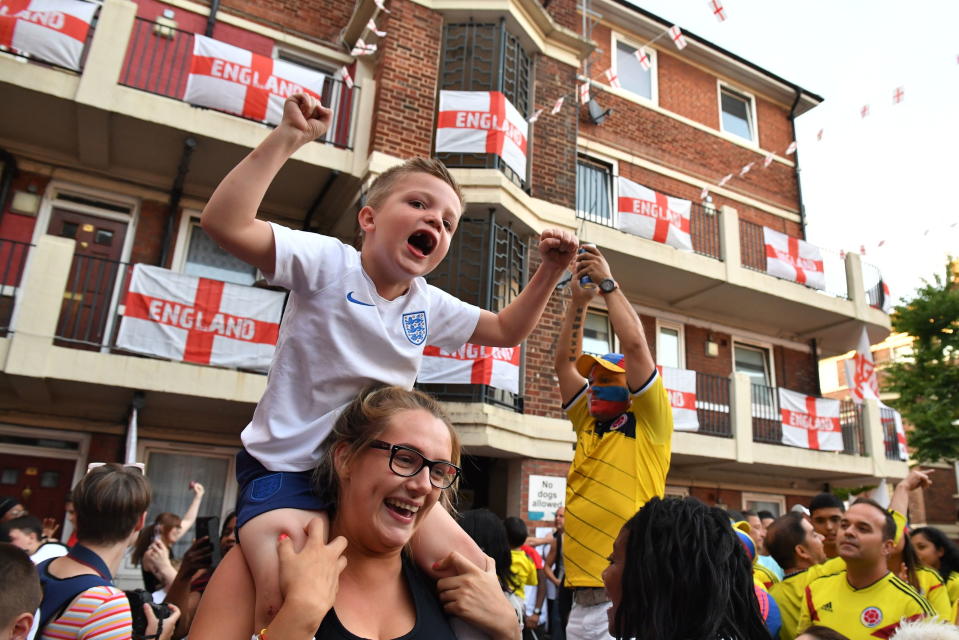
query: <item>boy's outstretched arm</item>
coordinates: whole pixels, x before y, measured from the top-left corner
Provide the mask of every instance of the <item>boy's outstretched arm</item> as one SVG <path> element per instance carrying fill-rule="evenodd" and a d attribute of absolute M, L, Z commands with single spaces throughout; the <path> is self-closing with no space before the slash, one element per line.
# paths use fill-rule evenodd
<path fill-rule="evenodd" d="M 483 310 L 470 341 L 475 344 L 502 347 L 512 347 L 517 345 L 529 335 L 537 324 L 560 276 L 567 268 L 576 253 L 578 242 L 576 238 L 571 232 L 557 229 L 548 229 L 541 234 L 539 247 L 542 261 L 535 273 L 519 295 L 505 308 L 497 313 Z"/>
<path fill-rule="evenodd" d="M 284 105 L 284 113 L 280 125 L 274 130 L 222 180 L 203 210 L 201 224 L 205 232 L 225 250 L 267 274 L 272 274 L 275 267 L 275 248 L 272 230 L 267 222 L 256 219 L 257 210 L 270 184 L 284 163 L 299 147 L 325 134 L 332 118 L 332 111 L 324 107 L 311 96 L 300 93 L 288 98 Z"/>

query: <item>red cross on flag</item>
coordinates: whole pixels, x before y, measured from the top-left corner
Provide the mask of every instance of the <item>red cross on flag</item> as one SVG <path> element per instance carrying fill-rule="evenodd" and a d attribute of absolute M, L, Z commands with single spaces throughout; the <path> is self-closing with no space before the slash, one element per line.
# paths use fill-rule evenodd
<path fill-rule="evenodd" d="M 264 370 L 269 367 L 278 337 L 284 293 L 181 274 L 154 266 L 135 264 L 117 339 L 117 347 L 128 351 L 194 363 Z"/>
<path fill-rule="evenodd" d="M 352 89 L 354 85 L 354 82 L 352 77 L 347 66 L 343 66 L 340 71 L 341 71 L 341 77 L 346 86 L 350 89 Z"/>
<path fill-rule="evenodd" d="M 893 298 L 889 287 L 885 280 L 881 280 L 882 293 L 883 293 L 881 308 L 882 311 L 888 314 L 892 311 L 894 304 Z"/>
<path fill-rule="evenodd" d="M 441 90 L 436 137 L 436 152 L 495 154 L 502 158 L 511 169 L 521 176 L 526 176 L 527 166 L 527 140 L 529 124 L 503 93 L 497 91 L 481 92 Z"/>
<path fill-rule="evenodd" d="M 904 90 L 901 86 L 896 88 L 893 94 L 893 103 L 896 104 L 900 103 L 904 97 Z"/>
<path fill-rule="evenodd" d="M 468 343 L 451 353 L 434 346 L 425 347 L 421 367 L 416 380 L 420 383 L 483 384 L 518 394 L 519 371 L 521 347 L 495 348 Z"/>
<path fill-rule="evenodd" d="M 902 462 L 908 460 L 908 453 L 906 435 L 901 416 L 899 412 L 879 401 L 880 413 L 880 420 L 882 425 L 884 437 L 887 437 L 895 432 L 899 458 Z"/>
<path fill-rule="evenodd" d="M 604 74 L 610 86 L 616 88 L 621 88 L 621 84 L 618 78 L 618 75 L 614 73 L 611 68 L 605 71 Z"/>
<path fill-rule="evenodd" d="M 557 114 L 561 109 L 565 99 L 565 95 L 556 100 L 551 110 L 551 115 Z"/>
<path fill-rule="evenodd" d="M 274 124 L 281 123 L 284 101 L 294 93 L 305 92 L 320 100 L 326 75 L 296 64 L 272 58 L 196 34 L 190 73 L 185 90 L 184 100 L 192 104 L 231 112 L 241 116 Z"/>
<path fill-rule="evenodd" d="M 651 63 L 645 48 L 641 47 L 635 50 L 634 54 L 645 71 L 649 71 L 651 67 Z"/>
<path fill-rule="evenodd" d="M 857 403 L 861 403 L 866 398 L 879 399 L 879 387 L 873 359 L 866 330 L 863 325 L 860 335 L 855 354 L 852 358 L 845 360 L 844 364 L 845 368 L 847 383 L 852 399 Z"/>
<path fill-rule="evenodd" d="M 844 447 L 839 415 L 840 409 L 840 401 L 835 399 L 821 398 L 779 388 L 779 396 L 782 425 L 782 438 L 783 444 L 816 450 L 829 451 L 841 451 Z"/>
<path fill-rule="evenodd" d="M 686 40 L 681 30 L 678 26 L 675 25 L 669 28 L 668 32 L 670 36 L 677 48 L 677 49 L 681 50 L 687 46 Z"/>
<path fill-rule="evenodd" d="M 583 82 L 579 87 L 579 101 L 584 105 L 588 103 L 590 99 L 589 88 L 589 82 Z"/>
<path fill-rule="evenodd" d="M 0 45 L 26 53 L 38 59 L 79 71 L 81 58 L 91 22 L 98 7 L 98 3 L 75 0 L 0 0 Z"/>
<path fill-rule="evenodd" d="M 822 253 L 819 247 L 802 240 L 771 229 L 763 226 L 766 261 L 766 270 L 771 275 L 800 283 L 816 289 L 825 290 L 825 280 Z"/>
<path fill-rule="evenodd" d="M 708 4 L 712 13 L 716 16 L 717 20 L 721 22 L 726 19 L 725 10 L 720 0 L 708 0 Z"/>
<path fill-rule="evenodd" d="M 695 371 L 662 366 L 656 366 L 663 378 L 663 383 L 670 401 L 675 431 L 698 431 L 699 425 L 697 412 L 696 375 Z"/>
<path fill-rule="evenodd" d="M 618 180 L 618 205 L 617 228 L 623 231 L 675 247 L 682 250 L 692 251 L 690 231 L 690 223 L 691 201 L 667 196 L 620 176 Z"/>

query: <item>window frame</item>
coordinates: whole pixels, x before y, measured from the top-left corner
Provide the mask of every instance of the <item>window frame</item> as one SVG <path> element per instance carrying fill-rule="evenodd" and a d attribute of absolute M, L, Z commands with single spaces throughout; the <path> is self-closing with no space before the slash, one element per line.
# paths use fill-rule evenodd
<path fill-rule="evenodd" d="M 769 382 L 768 386 L 774 389 L 778 386 L 776 380 L 776 371 L 773 344 L 755 341 L 751 341 L 735 337 L 732 337 L 732 359 L 731 366 L 733 373 L 736 373 L 736 348 L 741 346 L 750 349 L 761 351 L 765 351 L 768 357 L 769 375 Z"/>
<path fill-rule="evenodd" d="M 748 504 L 750 501 L 755 502 L 765 502 L 778 504 L 780 508 L 780 512 L 777 517 L 787 514 L 785 494 L 775 494 L 759 492 L 742 492 L 741 505 L 742 510 L 746 510 L 755 511 L 755 509 L 750 509 Z"/>
<path fill-rule="evenodd" d="M 185 275 L 193 224 L 199 225 L 201 214 L 199 210 L 183 207 L 178 224 L 170 265 L 170 269 L 178 273 Z M 235 282 L 223 281 L 240 286 L 254 286 L 263 279 L 262 273 L 257 269 L 253 268 L 254 274 L 254 283 L 244 284 Z"/>
<path fill-rule="evenodd" d="M 621 42 L 637 50 L 641 48 L 646 49 L 650 62 L 650 97 L 646 97 L 624 87 L 619 88 L 608 87 L 609 91 L 617 95 L 641 104 L 648 104 L 659 105 L 658 82 L 658 61 L 659 51 L 653 47 L 631 38 L 624 34 L 611 30 L 610 67 L 615 75 L 619 76 L 619 72 L 617 60 L 618 56 L 618 44 Z"/>
<path fill-rule="evenodd" d="M 660 348 L 660 329 L 664 328 L 676 330 L 678 334 L 677 338 L 679 347 L 678 350 L 678 360 L 680 364 L 679 369 L 687 369 L 684 324 L 662 319 L 657 316 L 655 325 L 656 331 L 656 365 L 668 366 L 659 362 Z"/>
<path fill-rule="evenodd" d="M 585 220 L 615 228 L 618 218 L 616 208 L 618 194 L 617 179 L 619 175 L 619 160 L 591 151 L 577 150 L 577 185 L 576 202 L 574 208 L 576 217 Z M 578 169 L 581 157 L 593 163 L 608 165 L 609 169 L 609 207 L 610 215 L 607 223 L 601 221 L 599 217 L 589 212 L 583 211 L 578 208 L 579 201 L 578 182 Z"/>
<path fill-rule="evenodd" d="M 618 353 L 618 339 L 613 329 L 612 323 L 609 317 L 608 308 L 593 306 L 588 306 L 586 310 L 586 318 L 591 314 L 605 318 L 608 334 L 610 337 L 608 344 L 609 350 L 597 355 L 605 355 L 605 353 Z M 586 323 L 584 318 L 583 329 L 583 340 L 585 343 L 585 333 Z M 581 349 L 581 353 L 596 353 L 594 352 L 585 350 L 585 344 Z"/>
<path fill-rule="evenodd" d="M 740 141 L 744 141 L 752 146 L 759 146 L 759 127 L 756 103 L 756 98 L 754 94 L 732 85 L 717 78 L 717 101 L 719 120 L 719 131 L 725 136 Z M 725 129 L 723 122 L 723 112 L 722 99 L 724 90 L 738 97 L 746 99 L 748 103 L 747 113 L 749 119 L 751 138 L 746 138 L 734 132 Z"/>

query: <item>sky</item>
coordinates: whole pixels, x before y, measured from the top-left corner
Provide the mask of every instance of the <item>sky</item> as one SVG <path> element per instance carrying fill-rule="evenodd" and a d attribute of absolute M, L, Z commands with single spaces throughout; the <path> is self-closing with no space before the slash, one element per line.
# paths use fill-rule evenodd
<path fill-rule="evenodd" d="M 934 273 L 942 273 L 948 255 L 959 257 L 959 35 L 959 2 L 952 0 L 913 0 L 909 3 L 878 0 L 722 0 L 728 18 L 721 23 L 712 15 L 708 0 L 637 0 L 635 4 L 824 98 L 823 103 L 796 119 L 802 193 L 807 215 L 807 240 L 825 248 L 858 252 L 865 245 L 864 262 L 878 266 L 894 298 L 909 297 Z M 903 100 L 895 105 L 892 98 L 897 86 L 903 89 Z M 868 103 L 870 114 L 863 119 L 859 111 Z"/>

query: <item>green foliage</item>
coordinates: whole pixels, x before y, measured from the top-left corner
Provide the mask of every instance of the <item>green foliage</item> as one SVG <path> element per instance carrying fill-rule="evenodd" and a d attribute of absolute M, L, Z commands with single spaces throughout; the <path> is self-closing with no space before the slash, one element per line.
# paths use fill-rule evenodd
<path fill-rule="evenodd" d="M 874 489 L 879 485 L 863 485 L 865 486 L 853 487 L 833 487 L 830 492 L 844 502 L 849 500 L 854 496 L 858 496 Z"/>
<path fill-rule="evenodd" d="M 909 444 L 914 449 L 913 456 L 920 462 L 959 459 L 959 275 L 951 273 L 948 263 L 943 277 L 936 273 L 933 283 L 926 281 L 913 298 L 895 309 L 892 324 L 896 331 L 908 333 L 913 339 L 913 358 L 891 364 L 887 369 L 888 390 L 898 392 L 900 397 L 894 404 L 906 420 L 915 426 L 909 437 Z"/>

